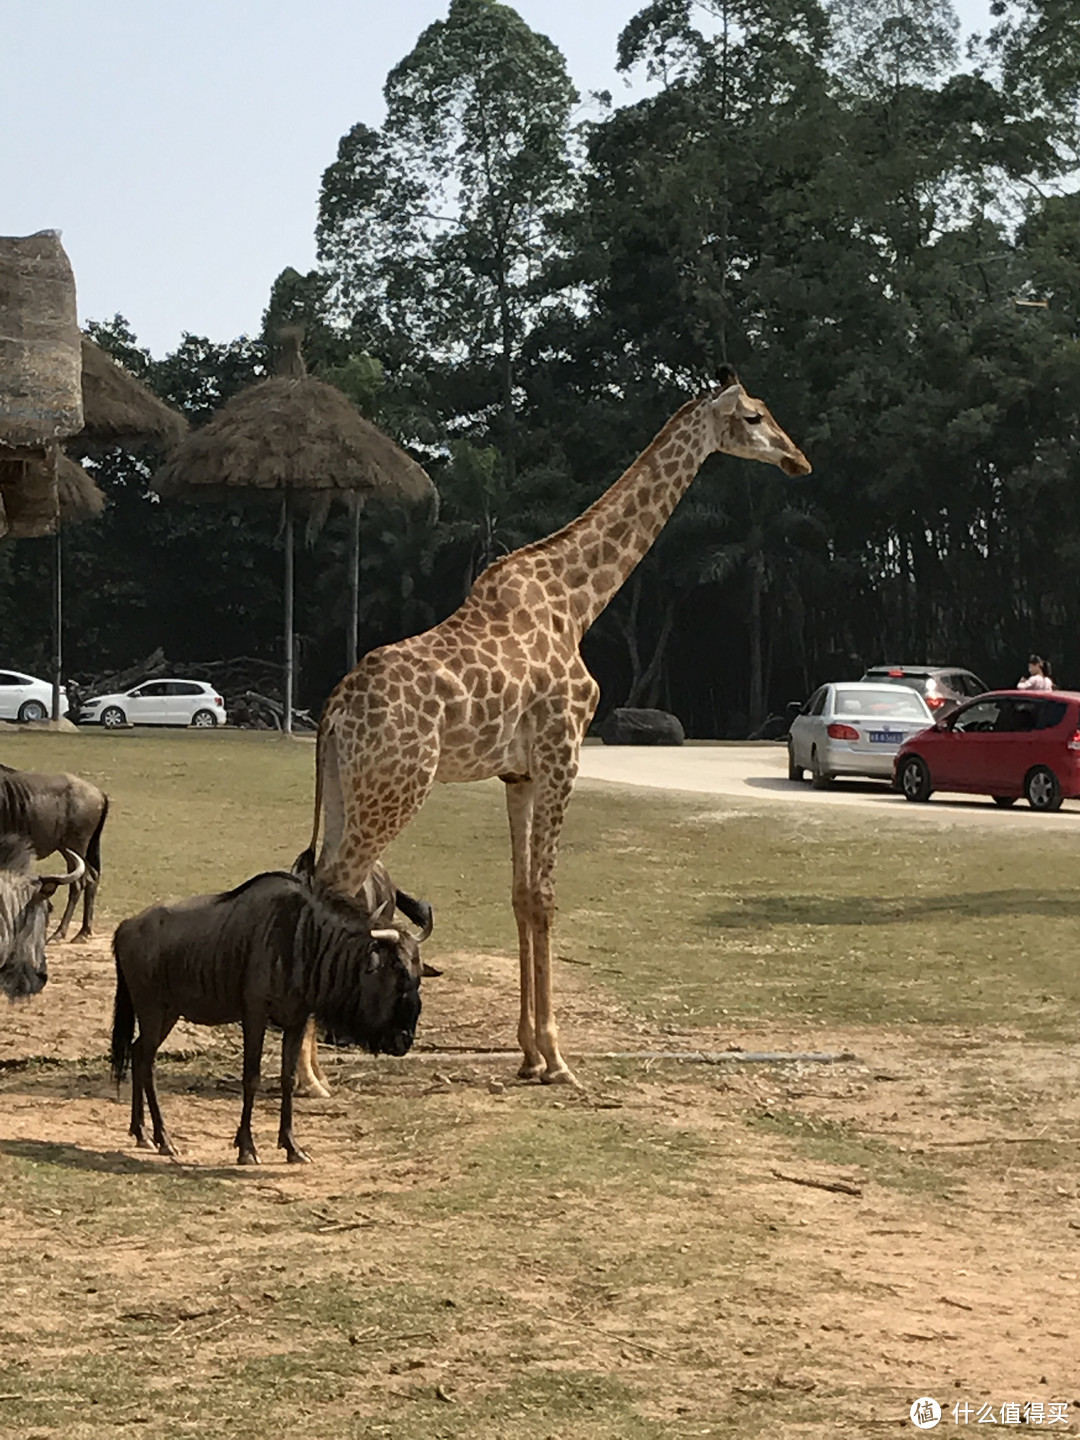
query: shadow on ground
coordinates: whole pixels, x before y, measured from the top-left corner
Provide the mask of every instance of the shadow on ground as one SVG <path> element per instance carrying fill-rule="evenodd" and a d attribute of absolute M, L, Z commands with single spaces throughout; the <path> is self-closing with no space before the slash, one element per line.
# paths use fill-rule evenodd
<path fill-rule="evenodd" d="M 724 909 L 714 909 L 702 922 L 706 928 L 737 928 L 787 924 L 864 926 L 919 922 L 940 916 L 986 918 L 1027 914 L 1043 919 L 1080 919 L 1080 894 L 1051 894 L 1037 889 L 1003 889 L 963 894 L 887 897 L 863 895 L 845 896 L 763 895 L 731 900 Z"/>

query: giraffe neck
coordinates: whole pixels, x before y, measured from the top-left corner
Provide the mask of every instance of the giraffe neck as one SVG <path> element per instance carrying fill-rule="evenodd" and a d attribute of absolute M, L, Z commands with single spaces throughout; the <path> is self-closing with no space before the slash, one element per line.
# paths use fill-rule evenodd
<path fill-rule="evenodd" d="M 701 399 L 684 404 L 622 476 L 583 514 L 539 546 L 560 571 L 570 591 L 572 608 L 582 634 L 605 608 L 654 543 L 711 449 Z"/>

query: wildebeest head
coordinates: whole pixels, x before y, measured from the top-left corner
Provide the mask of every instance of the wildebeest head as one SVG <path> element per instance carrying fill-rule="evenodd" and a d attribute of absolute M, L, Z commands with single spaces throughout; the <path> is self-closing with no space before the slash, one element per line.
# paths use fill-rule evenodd
<path fill-rule="evenodd" d="M 0 990 L 11 1000 L 40 993 L 47 980 L 45 937 L 51 897 L 60 885 L 77 883 L 86 869 L 82 860 L 66 851 L 62 852 L 70 867 L 65 875 L 37 875 L 32 868 L 33 849 L 24 836 L 0 836 Z"/>
<path fill-rule="evenodd" d="M 352 1043 L 376 1054 L 404 1055 L 412 1045 L 421 1009 L 420 984 L 422 972 L 419 945 L 413 936 L 394 928 L 372 928 L 362 908 L 350 898 L 324 890 L 312 896 L 316 922 L 327 950 L 314 1006 L 316 1017 L 340 1043 Z"/>

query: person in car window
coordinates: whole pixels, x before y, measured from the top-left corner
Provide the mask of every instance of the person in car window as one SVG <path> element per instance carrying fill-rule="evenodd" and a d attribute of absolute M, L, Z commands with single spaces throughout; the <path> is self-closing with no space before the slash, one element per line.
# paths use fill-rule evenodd
<path fill-rule="evenodd" d="M 1028 668 L 1028 674 L 1017 682 L 1017 688 L 1027 690 L 1050 690 L 1054 688 L 1051 676 L 1051 667 L 1050 662 L 1037 655 L 1033 654 L 1029 657 Z"/>

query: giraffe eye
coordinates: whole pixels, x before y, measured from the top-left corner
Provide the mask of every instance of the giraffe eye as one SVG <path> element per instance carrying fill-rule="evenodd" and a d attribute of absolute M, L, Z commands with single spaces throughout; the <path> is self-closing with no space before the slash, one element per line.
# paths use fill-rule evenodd
<path fill-rule="evenodd" d="M 762 416 L 758 414 L 753 414 L 745 417 L 747 423 L 753 425 L 760 424 L 762 421 Z"/>

